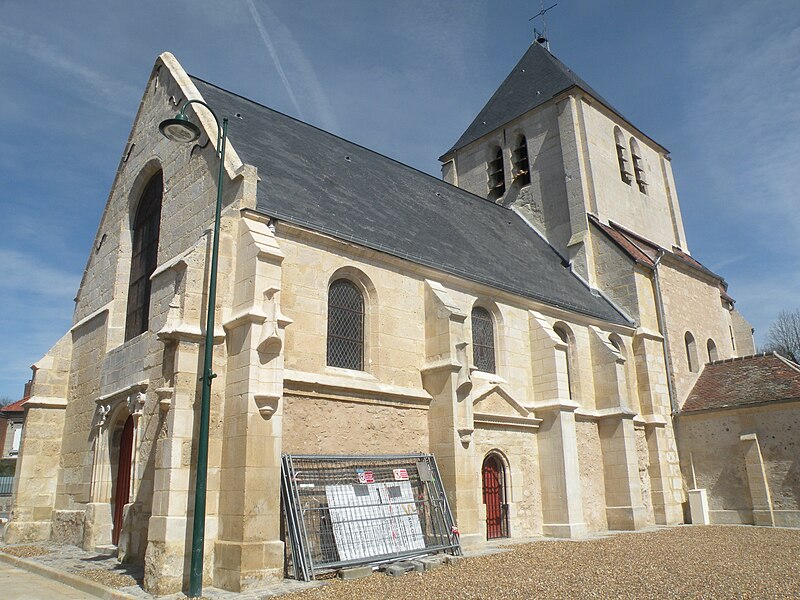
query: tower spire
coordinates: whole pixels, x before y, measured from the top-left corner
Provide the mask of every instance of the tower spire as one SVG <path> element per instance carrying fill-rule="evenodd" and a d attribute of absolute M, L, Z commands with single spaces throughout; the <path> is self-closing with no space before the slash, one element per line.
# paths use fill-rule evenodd
<path fill-rule="evenodd" d="M 540 0 L 540 12 L 529 19 L 529 22 L 539 17 L 542 17 L 542 30 L 541 32 L 534 28 L 534 41 L 544 46 L 549 52 L 550 48 L 549 40 L 547 36 L 547 27 L 545 15 L 546 13 L 557 6 L 557 3 L 545 9 L 544 6 L 544 0 Z"/>

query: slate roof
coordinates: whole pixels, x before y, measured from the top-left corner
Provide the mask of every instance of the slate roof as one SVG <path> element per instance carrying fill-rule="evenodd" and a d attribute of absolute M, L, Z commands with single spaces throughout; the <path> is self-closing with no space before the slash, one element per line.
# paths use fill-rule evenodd
<path fill-rule="evenodd" d="M 630 325 L 626 318 L 601 296 L 596 295 L 563 264 L 559 255 L 516 213 L 389 158 L 193 77 L 193 81 L 204 98 L 220 115 L 229 117 L 229 138 L 243 162 L 257 166 L 259 175 L 257 210 L 275 218 L 521 296 L 619 324 Z"/>
<path fill-rule="evenodd" d="M 560 61 L 539 43 L 534 42 L 499 87 L 474 120 L 458 140 L 440 159 L 441 160 L 450 153 L 465 146 L 516 118 L 547 102 L 562 92 L 574 86 L 579 87 L 624 119 L 616 109 L 581 78 Z"/>
<path fill-rule="evenodd" d="M 765 353 L 758 355 L 712 362 L 705 366 L 682 408 L 680 412 L 685 413 L 740 407 L 792 400 L 800 400 L 800 366 L 774 353 Z"/>

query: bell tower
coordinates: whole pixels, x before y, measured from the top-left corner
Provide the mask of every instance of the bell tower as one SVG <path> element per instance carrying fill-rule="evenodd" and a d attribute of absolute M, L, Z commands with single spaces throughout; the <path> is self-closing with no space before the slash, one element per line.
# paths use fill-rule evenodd
<path fill-rule="evenodd" d="M 588 213 L 605 223 L 612 221 L 666 248 L 678 247 L 688 252 L 668 151 L 637 128 L 581 78 L 561 62 L 546 48 L 544 40 L 533 42 L 519 61 L 454 145 L 441 156 L 443 178 L 450 183 L 515 210 L 532 224 L 563 255 L 571 262 L 575 271 L 594 285 L 594 267 L 590 244 Z"/>

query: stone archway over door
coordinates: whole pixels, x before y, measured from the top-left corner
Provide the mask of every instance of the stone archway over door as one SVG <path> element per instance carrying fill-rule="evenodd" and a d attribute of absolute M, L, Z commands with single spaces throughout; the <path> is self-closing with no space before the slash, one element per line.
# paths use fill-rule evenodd
<path fill-rule="evenodd" d="M 508 520 L 505 484 L 505 473 L 503 464 L 496 455 L 491 454 L 484 459 L 482 470 L 483 492 L 483 502 L 486 508 L 486 535 L 488 539 L 508 537 Z"/>
<path fill-rule="evenodd" d="M 113 518 L 112 541 L 114 545 L 118 544 L 123 523 L 123 508 L 129 501 L 130 493 L 134 424 L 133 417 L 129 415 L 124 424 L 120 440 L 118 464 L 115 483 L 115 493 L 113 509 Z"/>

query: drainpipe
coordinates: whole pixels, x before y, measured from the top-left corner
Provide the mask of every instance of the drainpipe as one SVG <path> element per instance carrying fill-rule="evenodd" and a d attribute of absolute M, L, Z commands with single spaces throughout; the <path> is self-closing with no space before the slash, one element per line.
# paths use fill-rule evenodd
<path fill-rule="evenodd" d="M 661 331 L 666 372 L 671 411 L 673 418 L 678 410 L 671 366 L 671 359 L 668 340 L 668 335 L 661 292 L 658 268 L 665 253 L 663 250 L 659 250 L 659 254 L 654 263 L 653 271 L 654 275 L 655 295 L 657 314 Z"/>

